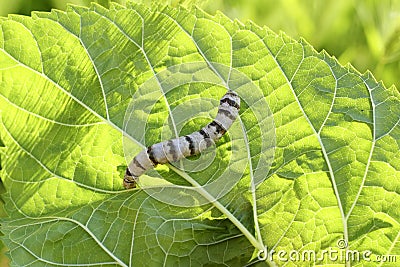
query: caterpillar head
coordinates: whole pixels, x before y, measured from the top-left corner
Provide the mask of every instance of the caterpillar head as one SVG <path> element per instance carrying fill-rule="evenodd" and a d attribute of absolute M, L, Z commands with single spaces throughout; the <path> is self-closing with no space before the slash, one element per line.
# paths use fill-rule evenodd
<path fill-rule="evenodd" d="M 124 177 L 123 182 L 123 186 L 127 189 L 136 188 L 136 184 L 137 184 L 138 177 L 133 176 L 130 172 L 128 168 L 127 167 Z"/>

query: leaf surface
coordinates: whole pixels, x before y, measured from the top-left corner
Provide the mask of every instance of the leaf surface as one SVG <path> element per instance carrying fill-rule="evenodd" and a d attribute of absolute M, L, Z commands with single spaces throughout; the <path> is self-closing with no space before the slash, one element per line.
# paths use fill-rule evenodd
<path fill-rule="evenodd" d="M 399 145 L 400 95 L 395 87 L 386 89 L 368 73 L 362 75 L 352 68 L 340 66 L 335 59 L 323 52 L 318 53 L 303 40 L 297 41 L 253 24 L 230 20 L 222 14 L 211 16 L 197 9 L 191 10 L 164 8 L 151 10 L 139 5 L 124 7 L 113 4 L 109 10 L 94 4 L 89 8 L 70 6 L 66 12 L 34 13 L 31 17 L 11 16 L 1 21 L 0 42 L 0 77 L 1 137 L 5 147 L 1 151 L 1 177 L 7 191 L 3 196 L 9 218 L 4 219 L 1 227 L 14 266 L 92 265 L 97 266 L 192 266 L 217 265 L 241 266 L 262 261 L 256 257 L 265 247 L 269 251 L 312 250 L 318 254 L 325 250 L 337 248 L 342 238 L 349 250 L 372 251 L 372 261 L 379 255 L 399 255 L 399 192 L 400 164 Z M 218 99 L 234 84 L 243 100 L 240 118 L 225 137 L 216 144 L 214 161 L 202 171 L 190 172 L 180 170 L 181 165 L 162 165 L 140 178 L 151 183 L 149 189 L 122 190 L 122 178 L 128 161 L 145 146 L 198 130 L 215 116 Z M 179 74 L 193 73 L 193 63 L 208 67 L 206 74 L 198 69 L 189 82 L 167 90 L 165 74 L 177 65 L 191 68 L 180 68 Z M 361 266 L 367 262 L 338 260 L 320 257 L 302 263 L 308 265 L 328 263 Z M 266 260 L 269 265 L 297 265 L 296 261 L 285 262 L 275 256 Z M 242 77 L 249 79 L 256 90 L 246 90 Z M 129 113 L 132 100 L 144 106 Z M 179 115 L 191 111 L 199 116 L 180 119 Z M 208 83 L 196 80 L 204 77 L 219 80 Z M 135 129 L 144 123 L 145 131 L 136 135 Z M 239 177 L 231 183 L 228 177 Z M 145 86 L 150 80 L 155 86 Z"/>

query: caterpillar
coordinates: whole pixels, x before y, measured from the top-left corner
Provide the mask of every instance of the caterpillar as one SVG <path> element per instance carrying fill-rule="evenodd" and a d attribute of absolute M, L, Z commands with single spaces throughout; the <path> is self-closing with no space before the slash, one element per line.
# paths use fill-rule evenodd
<path fill-rule="evenodd" d="M 223 136 L 237 118 L 240 107 L 240 99 L 237 93 L 229 89 L 228 91 L 220 100 L 217 114 L 215 119 L 200 130 L 184 136 L 154 144 L 144 149 L 135 156 L 129 164 L 124 175 L 123 184 L 126 189 L 135 188 L 139 177 L 148 170 L 153 168 L 159 164 L 175 162 L 187 157 L 199 154 Z"/>

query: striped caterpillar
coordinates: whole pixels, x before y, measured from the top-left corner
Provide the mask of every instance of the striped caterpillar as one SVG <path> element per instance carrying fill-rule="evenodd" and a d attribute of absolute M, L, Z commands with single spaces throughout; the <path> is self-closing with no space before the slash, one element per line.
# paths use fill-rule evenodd
<path fill-rule="evenodd" d="M 196 155 L 200 153 L 210 146 L 216 141 L 221 138 L 237 118 L 240 107 L 240 99 L 238 95 L 230 89 L 220 100 L 220 104 L 218 108 L 218 112 L 215 119 L 200 130 L 192 133 L 188 135 L 165 141 L 151 145 L 137 154 L 129 164 L 126 170 L 123 182 L 124 187 L 127 189 L 136 187 L 137 182 L 139 177 L 148 170 L 154 168 L 156 165 L 161 164 L 178 161 L 189 156 Z"/>

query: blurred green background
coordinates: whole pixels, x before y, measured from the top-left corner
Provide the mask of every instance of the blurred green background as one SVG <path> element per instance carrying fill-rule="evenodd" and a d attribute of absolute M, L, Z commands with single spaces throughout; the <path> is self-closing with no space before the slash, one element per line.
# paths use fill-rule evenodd
<path fill-rule="evenodd" d="M 236 18 L 242 21 L 251 20 L 260 25 L 265 25 L 277 32 L 282 31 L 296 39 L 303 37 L 318 51 L 325 49 L 330 55 L 337 57 L 342 65 L 350 63 L 362 73 L 369 69 L 377 80 L 382 80 L 386 87 L 393 85 L 400 89 L 400 82 L 398 78 L 400 73 L 400 0 L 284 0 L 280 1 L 274 0 L 164 0 L 160 1 L 144 0 L 135 0 L 149 5 L 159 3 L 169 4 L 174 6 L 180 4 L 188 7 L 195 4 L 211 13 L 220 10 L 232 19 Z M 67 3 L 88 6 L 91 0 L 0 0 L 0 16 L 6 16 L 10 14 L 17 14 L 30 15 L 31 11 L 48 11 L 53 8 L 65 10 Z M 0 253 L 0 267 L 8 266 L 4 253 Z M 110 0 L 97 0 L 96 2 L 107 7 Z M 0 202 L 0 217 L 5 215 Z M 119 4 L 124 4 L 129 0 L 116 0 Z M 0 246 L 0 250 L 4 251 L 4 247 Z"/>

